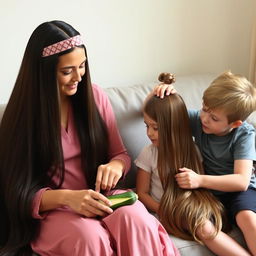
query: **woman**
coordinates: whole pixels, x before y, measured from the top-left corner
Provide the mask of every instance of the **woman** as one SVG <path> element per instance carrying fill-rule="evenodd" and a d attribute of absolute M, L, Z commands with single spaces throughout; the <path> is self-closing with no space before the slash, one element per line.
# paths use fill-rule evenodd
<path fill-rule="evenodd" d="M 1 255 L 25 255 L 31 248 L 41 255 L 179 255 L 162 226 L 150 216 L 140 202 L 113 211 L 110 207 L 110 201 L 101 192 L 115 193 L 111 189 L 115 187 L 119 179 L 125 176 L 130 166 L 130 159 L 122 142 L 118 132 L 113 112 L 107 97 L 99 87 L 91 84 L 86 50 L 79 33 L 70 25 L 61 21 L 44 22 L 36 28 L 29 40 L 15 85 L 0 126 L 0 140 L 1 210 Z"/>

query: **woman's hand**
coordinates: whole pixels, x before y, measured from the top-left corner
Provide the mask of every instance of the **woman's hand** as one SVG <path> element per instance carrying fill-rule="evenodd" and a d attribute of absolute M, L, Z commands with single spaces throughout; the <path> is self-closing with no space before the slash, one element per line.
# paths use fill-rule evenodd
<path fill-rule="evenodd" d="M 97 176 L 96 178 L 95 191 L 99 192 L 101 190 L 100 189 L 109 191 L 110 189 L 114 188 L 121 177 L 123 173 L 124 168 L 124 164 L 122 161 L 118 160 L 114 160 L 104 165 L 100 165 L 98 168 Z"/>
<path fill-rule="evenodd" d="M 109 207 L 111 203 L 105 196 L 100 193 L 90 189 L 88 190 L 71 190 L 69 191 L 69 195 L 66 197 L 67 199 L 66 205 L 76 212 L 87 217 L 105 216 L 108 214 L 110 214 L 114 211 Z"/>
<path fill-rule="evenodd" d="M 178 184 L 180 188 L 187 189 L 195 189 L 201 187 L 200 184 L 201 179 L 201 175 L 198 174 L 192 170 L 184 167 L 179 169 L 180 173 L 176 174 L 175 177 Z"/>

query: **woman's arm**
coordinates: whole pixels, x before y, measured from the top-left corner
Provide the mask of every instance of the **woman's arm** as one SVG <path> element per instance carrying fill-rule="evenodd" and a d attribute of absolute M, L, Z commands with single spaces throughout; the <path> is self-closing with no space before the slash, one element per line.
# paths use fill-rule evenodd
<path fill-rule="evenodd" d="M 106 124 L 109 140 L 109 163 L 99 166 L 98 171 L 96 185 L 95 189 L 97 191 L 114 188 L 119 179 L 123 176 L 124 177 L 130 168 L 131 160 L 124 145 L 118 129 L 114 113 L 110 102 L 106 94 L 101 88 L 96 85 L 93 85 L 93 90 L 96 104 L 101 115 Z"/>
<path fill-rule="evenodd" d="M 126 174 L 127 173 L 129 169 L 131 164 L 131 160 L 124 145 L 118 129 L 114 112 L 112 106 L 108 97 L 106 93 L 98 86 L 94 84 L 93 85 L 93 91 L 96 104 L 101 115 L 106 125 L 109 138 L 109 155 L 110 161 L 118 159 L 119 160 L 123 161 L 125 165 L 124 174 Z"/>
<path fill-rule="evenodd" d="M 43 192 L 39 208 L 39 212 L 43 212 L 55 209 L 60 207 L 67 206 L 71 208 L 74 211 L 87 217 L 104 216 L 107 214 L 110 214 L 114 211 L 109 207 L 111 203 L 105 196 L 99 193 L 92 190 L 77 190 L 60 189 L 56 190 L 47 190 Z M 105 203 L 106 205 L 99 202 L 99 200 Z"/>
<path fill-rule="evenodd" d="M 115 160 L 116 159 L 112 160 L 107 164 L 99 166 L 97 174 L 95 187 L 95 191 L 100 192 L 100 189 L 106 190 L 108 191 L 116 186 L 117 183 L 123 174 L 123 172 L 125 168 L 125 162 L 117 159 Z"/>
<path fill-rule="evenodd" d="M 136 186 L 136 192 L 138 195 L 140 201 L 150 210 L 156 213 L 158 212 L 159 207 L 159 203 L 152 198 L 149 193 L 150 191 L 150 185 L 151 175 L 150 173 L 145 171 L 142 169 L 138 169 L 137 173 Z"/>

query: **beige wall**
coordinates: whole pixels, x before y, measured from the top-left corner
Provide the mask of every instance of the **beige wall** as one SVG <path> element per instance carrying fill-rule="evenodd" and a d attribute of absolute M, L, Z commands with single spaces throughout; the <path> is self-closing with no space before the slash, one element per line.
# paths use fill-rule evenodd
<path fill-rule="evenodd" d="M 168 71 L 181 75 L 204 73 L 217 73 L 227 69 L 248 76 L 249 68 L 249 55 L 252 23 L 255 7 L 255 0 L 74 0 L 70 1 L 62 0 L 46 0 L 42 1 L 28 0 L 12 0 L 8 1 L 0 0 L 0 13 L 1 35 L 0 45 L 1 51 L 0 72 L 0 103 L 7 102 L 11 92 L 28 38 L 36 26 L 45 21 L 55 19 L 61 19 L 67 21 L 80 31 L 86 43 L 89 56 L 92 80 L 103 87 L 128 85 L 156 80 L 159 72 Z"/>

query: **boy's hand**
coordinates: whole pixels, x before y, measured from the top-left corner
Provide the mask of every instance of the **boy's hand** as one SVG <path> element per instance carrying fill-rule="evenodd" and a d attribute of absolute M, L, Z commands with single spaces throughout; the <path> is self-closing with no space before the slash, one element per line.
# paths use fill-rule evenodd
<path fill-rule="evenodd" d="M 166 94 L 168 97 L 168 95 L 176 93 L 176 91 L 173 85 L 172 84 L 168 84 L 161 83 L 157 85 L 156 85 L 154 89 L 153 90 L 153 94 L 161 98 L 165 98 L 164 97 Z"/>
<path fill-rule="evenodd" d="M 175 177 L 178 184 L 180 188 L 187 189 L 195 189 L 200 187 L 201 176 L 193 171 L 194 170 L 189 169 L 184 167 L 179 169 L 180 173 L 176 174 Z"/>

